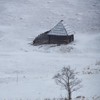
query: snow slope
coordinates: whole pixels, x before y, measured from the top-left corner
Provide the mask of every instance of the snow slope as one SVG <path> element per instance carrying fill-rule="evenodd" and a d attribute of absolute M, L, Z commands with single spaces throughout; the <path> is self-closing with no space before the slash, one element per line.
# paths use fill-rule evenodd
<path fill-rule="evenodd" d="M 0 100 L 6 99 L 7 100 L 14 100 L 22 98 L 23 100 L 30 99 L 42 99 L 48 97 L 48 98 L 61 97 L 66 95 L 65 91 L 56 85 L 52 77 L 64 66 L 70 65 L 71 67 L 76 69 L 79 73 L 79 78 L 83 80 L 82 85 L 84 86 L 72 96 L 75 97 L 80 95 L 84 96 L 88 98 L 92 98 L 94 96 L 100 96 L 100 86 L 99 88 L 100 80 L 100 45 L 100 0 L 83 0 L 85 1 L 79 0 L 0 0 Z M 55 45 L 32 46 L 30 44 L 35 37 L 41 33 L 52 28 L 56 24 L 62 19 L 64 20 L 64 24 L 66 28 L 69 32 L 73 33 L 75 30 L 74 36 L 75 34 L 75 41 L 68 45 L 55 46 Z"/>

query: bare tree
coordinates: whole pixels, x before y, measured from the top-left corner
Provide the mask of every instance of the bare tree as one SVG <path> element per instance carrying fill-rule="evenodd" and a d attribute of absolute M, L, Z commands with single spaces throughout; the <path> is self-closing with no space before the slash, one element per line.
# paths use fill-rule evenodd
<path fill-rule="evenodd" d="M 70 68 L 70 66 L 67 67 L 63 67 L 61 71 L 62 72 L 60 72 L 53 77 L 55 80 L 57 84 L 58 85 L 59 85 L 64 88 L 67 92 L 67 99 L 70 100 L 72 99 L 72 92 L 76 91 L 81 88 L 81 84 L 80 86 L 81 80 L 79 80 L 76 76 L 75 70 Z"/>

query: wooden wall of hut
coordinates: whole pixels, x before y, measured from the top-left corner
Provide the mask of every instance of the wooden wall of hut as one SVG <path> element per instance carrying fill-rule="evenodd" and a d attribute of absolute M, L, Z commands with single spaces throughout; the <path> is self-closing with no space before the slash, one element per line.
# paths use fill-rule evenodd
<path fill-rule="evenodd" d="M 47 32 L 41 34 L 36 37 L 33 42 L 33 45 L 37 45 L 48 44 L 49 42 L 49 36 L 47 34 L 48 30 Z"/>
<path fill-rule="evenodd" d="M 73 41 L 74 41 L 74 35 L 63 36 L 59 36 L 49 35 L 49 44 L 67 44 Z"/>
<path fill-rule="evenodd" d="M 73 41 L 74 41 L 74 35 L 61 36 L 51 35 L 46 34 L 48 33 L 48 30 L 47 32 L 41 34 L 34 39 L 33 44 L 33 45 L 37 45 L 48 44 L 67 44 Z"/>

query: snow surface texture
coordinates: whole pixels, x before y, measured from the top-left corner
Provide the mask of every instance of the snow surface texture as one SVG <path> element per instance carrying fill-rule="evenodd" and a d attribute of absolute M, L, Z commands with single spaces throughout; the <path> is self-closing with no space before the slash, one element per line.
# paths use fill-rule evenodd
<path fill-rule="evenodd" d="M 82 83 L 83 87 L 78 91 L 73 94 L 73 97 L 80 96 L 84 96 L 92 100 L 93 95 L 95 97 L 100 96 L 100 0 L 0 0 L 0 100 L 14 100 L 22 98 L 24 100 L 29 99 L 31 100 L 47 98 L 54 98 L 65 97 L 66 93 L 63 89 L 56 85 L 52 77 L 64 66 L 70 65 L 71 67 L 76 69 L 79 73 L 79 78 L 83 80 Z M 48 30 L 52 28 L 62 19 L 64 20 L 64 26 L 68 29 L 69 33 L 75 31 L 75 41 L 68 45 L 64 45 L 58 46 L 54 45 L 32 46 L 30 44 L 35 37 L 41 33 Z"/>

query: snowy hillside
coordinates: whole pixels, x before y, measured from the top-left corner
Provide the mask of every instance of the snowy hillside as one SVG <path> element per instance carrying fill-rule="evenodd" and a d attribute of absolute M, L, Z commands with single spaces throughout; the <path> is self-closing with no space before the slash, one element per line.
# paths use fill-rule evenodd
<path fill-rule="evenodd" d="M 14 100 L 19 99 L 27 100 L 27 99 L 31 100 L 47 98 L 54 98 L 65 97 L 66 95 L 65 91 L 56 85 L 56 84 L 52 78 L 62 67 L 70 65 L 71 67 L 76 69 L 79 73 L 79 78 L 83 80 L 82 83 L 83 87 L 78 91 L 73 94 L 73 97 L 80 96 L 84 96 L 90 100 L 94 97 L 100 96 L 100 0 L 0 0 L 0 100 Z M 75 37 L 75 41 L 68 45 L 55 46 L 55 45 L 32 46 L 30 44 L 35 37 L 41 33 L 50 29 L 58 23 L 62 18 L 64 21 L 64 25 L 69 32 L 74 33 Z"/>

